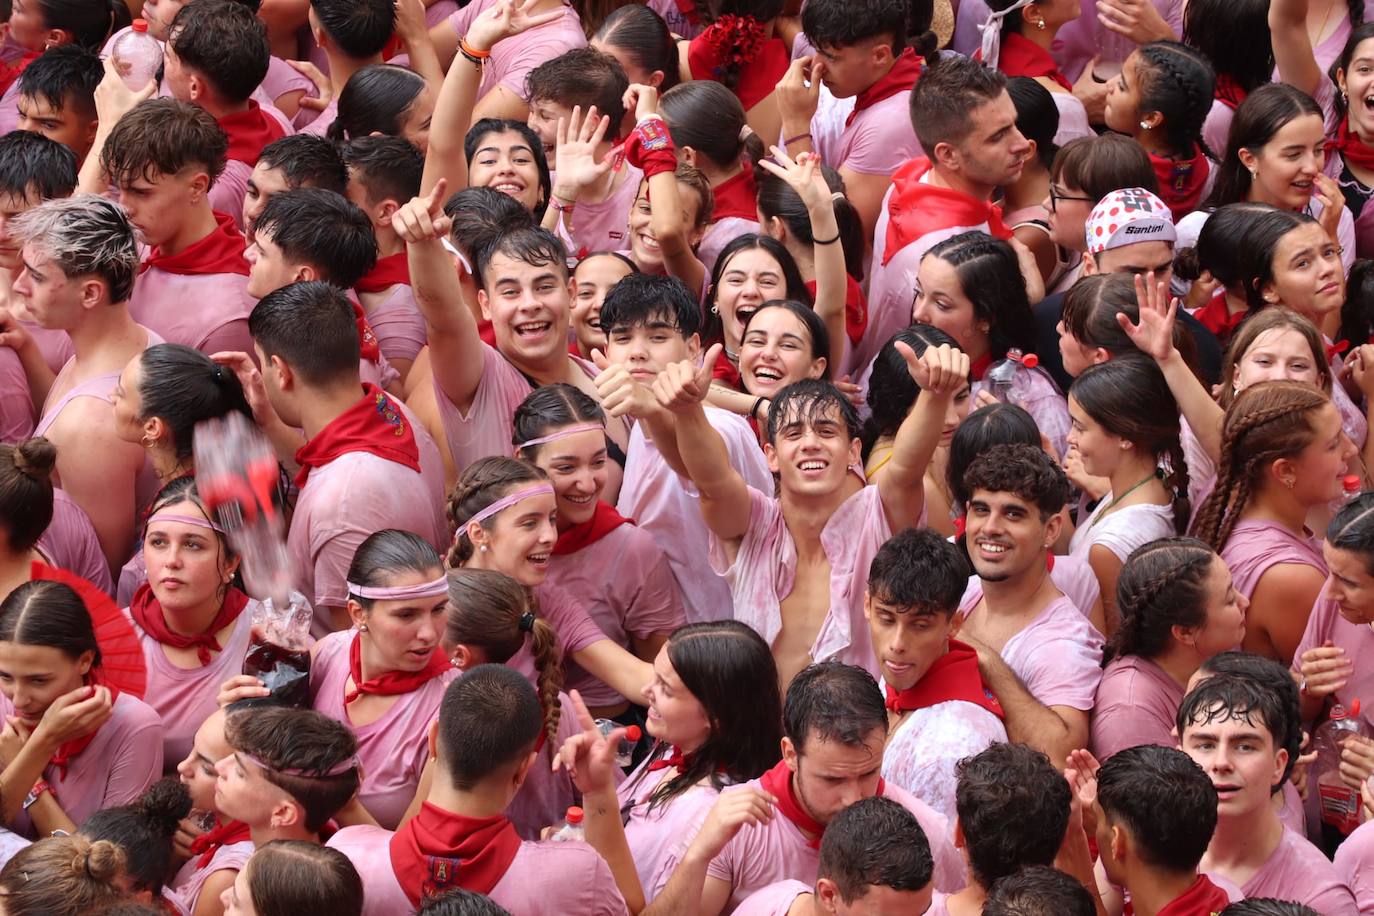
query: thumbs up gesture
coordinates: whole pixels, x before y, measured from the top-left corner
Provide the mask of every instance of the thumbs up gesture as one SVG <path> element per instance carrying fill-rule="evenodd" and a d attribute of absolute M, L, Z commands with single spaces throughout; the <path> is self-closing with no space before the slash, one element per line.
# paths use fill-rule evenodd
<path fill-rule="evenodd" d="M 593 363 L 599 371 L 594 381 L 602 407 L 612 417 L 630 416 L 639 420 L 660 408 L 649 386 L 635 378 L 623 364 L 609 362 L 600 349 L 594 349 L 591 354 Z"/>
<path fill-rule="evenodd" d="M 960 350 L 947 344 L 929 347 L 919 357 L 906 342 L 897 341 L 894 346 L 906 362 L 911 377 L 922 390 L 938 395 L 951 395 L 968 383 L 970 370 L 970 362 L 968 356 Z"/>
<path fill-rule="evenodd" d="M 396 211 L 392 217 L 392 227 L 406 244 L 412 244 L 440 239 L 447 235 L 453 222 L 443 211 L 443 205 L 446 200 L 447 179 L 440 179 L 427 195 L 415 197 Z"/>
<path fill-rule="evenodd" d="M 662 407 L 674 413 L 689 413 L 703 402 L 710 388 L 713 368 L 723 348 L 723 344 L 715 344 L 707 352 L 700 367 L 690 360 L 686 360 L 671 364 L 654 380 L 652 388 L 655 398 Z"/>

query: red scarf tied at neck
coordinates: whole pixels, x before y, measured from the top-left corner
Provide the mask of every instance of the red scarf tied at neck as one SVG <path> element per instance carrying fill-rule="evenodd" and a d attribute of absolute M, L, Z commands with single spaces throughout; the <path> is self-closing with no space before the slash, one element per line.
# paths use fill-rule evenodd
<path fill-rule="evenodd" d="M 757 185 L 752 164 L 744 159 L 740 173 L 713 188 L 714 206 L 712 212 L 712 223 L 728 218 L 756 221 L 758 216 L 757 207 Z"/>
<path fill-rule="evenodd" d="M 49 765 L 56 768 L 60 779 L 65 781 L 71 761 L 83 753 L 101 730 L 98 728 L 87 735 L 64 742 L 50 758 Z M 87 687 L 105 686 L 111 691 L 112 703 L 118 699 L 119 691 L 114 685 L 104 682 L 100 675 L 100 668 L 93 668 L 83 679 Z M 91 693 L 81 698 L 88 700 L 93 693 L 93 688 Z"/>
<path fill-rule="evenodd" d="M 487 895 L 504 876 L 519 851 L 521 840 L 507 817 L 473 818 L 446 811 L 426 802 L 415 817 L 403 824 L 390 840 L 389 848 L 391 864 L 398 882 L 412 904 L 417 907 L 423 899 L 458 887 Z"/>
<path fill-rule="evenodd" d="M 1198 209 L 1210 170 L 1210 163 L 1200 148 L 1195 145 L 1193 158 L 1186 160 L 1180 160 L 1149 154 L 1160 186 L 1160 196 L 1168 204 L 1175 220 L 1179 220 Z"/>
<path fill-rule="evenodd" d="M 190 276 L 224 274 L 250 275 L 250 266 L 244 255 L 245 241 L 231 216 L 215 212 L 216 230 L 174 255 L 164 255 L 159 248 L 154 248 L 140 267 L 140 273 L 154 267 L 173 274 Z"/>
<path fill-rule="evenodd" d="M 1067 91 L 1072 92 L 1072 84 L 1060 70 L 1050 52 L 1018 33 L 1013 32 L 1002 36 L 998 58 L 998 69 L 1008 77 L 1048 78 Z"/>
<path fill-rule="evenodd" d="M 552 551 L 553 555 L 566 555 L 578 552 L 603 538 L 623 524 L 634 524 L 633 520 L 620 515 L 616 509 L 604 501 L 598 500 L 593 515 L 588 521 L 571 526 L 560 532 Z"/>
<path fill-rule="evenodd" d="M 783 815 L 804 833 L 813 836 L 807 841 L 809 848 L 818 849 L 826 826 L 815 820 L 802 806 L 794 794 L 792 780 L 792 773 L 784 759 L 760 777 L 760 787 L 777 799 L 777 809 Z M 880 797 L 883 793 L 885 784 L 883 779 L 879 778 L 877 792 Z"/>
<path fill-rule="evenodd" d="M 350 676 L 354 686 L 345 695 L 344 702 L 346 706 L 363 695 L 392 696 L 410 693 L 453 668 L 450 659 L 437 647 L 430 656 L 424 668 L 416 672 L 398 671 L 387 671 L 373 678 L 364 680 L 361 661 L 361 633 L 355 633 L 349 648 L 349 662 Z"/>
<path fill-rule="evenodd" d="M 951 639 L 948 651 L 938 659 L 915 685 L 900 692 L 886 685 L 886 705 L 889 710 L 897 713 L 930 707 L 948 701 L 964 701 L 981 707 L 1003 719 L 1005 714 L 998 700 L 986 686 L 979 671 L 976 651 L 964 643 Z"/>
<path fill-rule="evenodd" d="M 379 258 L 373 268 L 358 281 L 354 289 L 361 293 L 374 293 L 381 292 L 397 284 L 410 285 L 410 278 L 407 254 L 403 251 L 397 254 Z"/>
<path fill-rule="evenodd" d="M 217 850 L 223 846 L 228 846 L 251 839 L 250 826 L 241 821 L 232 820 L 224 823 L 217 822 L 213 829 L 195 838 L 190 845 L 192 855 L 200 855 L 196 868 L 203 869 L 210 865 Z"/>
<path fill-rule="evenodd" d="M 918 157 L 903 164 L 893 175 L 893 185 L 888 204 L 889 222 L 883 259 L 884 266 L 904 247 L 931 233 L 959 227 L 974 229 L 986 224 L 989 234 L 1004 240 L 1011 239 L 1012 233 L 1001 220 L 1001 208 L 988 201 L 979 200 L 960 191 L 931 184 L 922 180 L 932 168 L 930 160 Z"/>
<path fill-rule="evenodd" d="M 649 763 L 646 768 L 649 773 L 674 767 L 681 773 L 686 771 L 693 765 L 696 754 L 684 752 L 678 745 L 672 745 L 668 756 L 656 759 Z"/>
<path fill-rule="evenodd" d="M 1183 893 L 1158 910 L 1156 916 L 1215 916 L 1229 905 L 1230 899 L 1226 892 L 1215 884 L 1205 875 L 1199 875 L 1196 881 Z M 1128 901 L 1124 911 L 1129 916 L 1135 912 Z"/>
<path fill-rule="evenodd" d="M 248 110 L 224 116 L 218 120 L 218 124 L 227 136 L 229 141 L 226 159 L 232 161 L 240 161 L 251 167 L 256 165 L 262 150 L 265 146 L 285 135 L 285 130 L 279 122 L 262 110 L 257 102 L 250 100 Z"/>
<path fill-rule="evenodd" d="M 352 302 L 359 339 L 360 351 L 360 358 L 369 362 L 377 362 L 380 356 L 380 347 L 368 320 L 365 311 L 357 301 Z"/>
<path fill-rule="evenodd" d="M 296 452 L 295 459 L 301 469 L 294 480 L 298 487 L 305 487 L 311 468 L 323 466 L 347 453 L 364 452 L 401 464 L 415 471 L 420 472 L 419 453 L 414 433 L 399 406 L 384 391 L 369 383 L 364 383 L 362 399 L 333 420 Z"/>
<path fill-rule="evenodd" d="M 1233 111 L 1244 101 L 1248 94 L 1230 74 L 1217 74 L 1214 93 L 1214 98 L 1221 102 Z"/>
<path fill-rule="evenodd" d="M 1229 341 L 1236 328 L 1249 314 L 1249 309 L 1243 309 L 1234 313 L 1230 312 L 1225 291 L 1220 289 L 1208 303 L 1194 312 L 1192 316 L 1216 336 L 1223 346 Z"/>
<path fill-rule="evenodd" d="M 857 95 L 853 111 L 847 117 L 845 127 L 849 127 L 860 112 L 901 92 L 911 90 L 922 72 L 924 61 L 914 53 L 913 49 L 907 48 L 897 57 L 891 70 L 876 82 Z"/>
<path fill-rule="evenodd" d="M 222 652 L 223 648 L 216 639 L 216 634 L 236 620 L 247 605 L 248 596 L 236 588 L 230 587 L 226 593 L 221 608 L 205 633 L 188 636 L 173 632 L 168 625 L 162 607 L 146 582 L 138 588 L 132 599 L 129 610 L 134 619 L 144 632 L 161 644 L 180 649 L 195 648 L 200 666 L 206 666 L 212 662 L 212 653 Z"/>
<path fill-rule="evenodd" d="M 1350 129 L 1348 116 L 1340 122 L 1335 138 L 1325 142 L 1328 155 L 1333 151 L 1339 152 L 1345 161 L 1357 167 L 1374 172 L 1374 148 L 1364 143 L 1355 132 Z"/>

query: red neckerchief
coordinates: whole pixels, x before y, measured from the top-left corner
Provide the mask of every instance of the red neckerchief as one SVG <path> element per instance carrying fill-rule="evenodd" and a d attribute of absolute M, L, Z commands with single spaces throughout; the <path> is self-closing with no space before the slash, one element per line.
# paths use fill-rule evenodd
<path fill-rule="evenodd" d="M 998 700 L 985 683 L 979 671 L 976 650 L 957 640 L 951 639 L 948 651 L 938 659 L 914 686 L 899 692 L 890 686 L 886 686 L 886 706 L 891 712 L 902 712 L 926 708 L 948 701 L 964 701 L 981 707 L 1000 718 L 1004 718 L 1004 712 Z"/>
<path fill-rule="evenodd" d="M 805 834 L 813 834 L 814 838 L 808 840 L 807 845 L 814 849 L 819 849 L 825 827 L 804 810 L 794 794 L 792 782 L 792 774 L 784 759 L 760 777 L 760 787 L 777 799 L 777 809 Z M 878 782 L 877 795 L 881 796 L 884 791 L 884 780 L 880 778 Z"/>
<path fill-rule="evenodd" d="M 1213 883 L 1206 875 L 1199 875 L 1197 879 L 1185 892 L 1168 903 L 1157 912 L 1156 916 L 1216 916 L 1229 905 L 1230 899 L 1226 892 Z M 1134 913 L 1133 906 L 1128 901 L 1123 912 L 1129 916 Z"/>
<path fill-rule="evenodd" d="M 262 110 L 256 101 L 250 100 L 248 110 L 222 117 L 216 121 L 229 139 L 226 160 L 239 161 L 251 167 L 256 165 L 263 148 L 270 143 L 284 136 L 285 132 L 280 123 Z"/>
<path fill-rule="evenodd" d="M 559 533 L 552 551 L 553 555 L 566 555 L 578 552 L 603 538 L 623 524 L 634 524 L 633 520 L 622 516 L 614 507 L 598 499 L 593 516 L 588 521 L 571 526 Z"/>
<path fill-rule="evenodd" d="M 31 62 L 39 57 L 42 52 L 28 51 L 15 63 L 0 65 L 0 93 L 4 92 L 22 73 Z"/>
<path fill-rule="evenodd" d="M 898 56 L 889 72 L 866 89 L 857 94 L 854 108 L 846 119 L 845 126 L 849 126 L 860 112 L 876 104 L 901 92 L 911 90 L 922 72 L 924 62 L 911 48 L 907 48 Z"/>
<path fill-rule="evenodd" d="M 368 680 L 362 678 L 360 634 L 356 632 L 349 649 L 349 671 L 354 687 L 345 694 L 344 702 L 346 706 L 363 695 L 392 696 L 406 694 L 418 689 L 436 677 L 452 669 L 452 663 L 442 650 L 436 647 L 424 668 L 417 672 L 389 671 Z"/>
<path fill-rule="evenodd" d="M 790 64 L 790 50 L 778 37 L 768 38 L 763 24 L 751 16 L 737 16 L 728 14 L 720 17 L 689 43 L 688 62 L 692 78 L 721 81 L 729 64 L 738 65 L 738 81 L 734 91 L 746 112 L 773 93 Z"/>
<path fill-rule="evenodd" d="M 236 274 L 248 276 L 251 268 L 244 255 L 245 241 L 231 216 L 215 212 L 216 230 L 174 255 L 164 255 L 159 248 L 154 247 L 140 268 L 140 273 L 154 267 L 169 273 L 188 276 L 197 275 Z"/>
<path fill-rule="evenodd" d="M 1195 145 L 1193 158 L 1186 160 L 1178 160 L 1149 154 L 1159 183 L 1162 198 L 1169 206 L 1176 221 L 1196 210 L 1206 184 L 1210 169 L 1210 163 L 1199 147 Z"/>
<path fill-rule="evenodd" d="M 424 898 L 437 895 L 451 888 L 459 887 L 487 895 L 504 876 L 519 851 L 521 840 L 510 821 L 503 815 L 487 818 L 470 818 L 446 811 L 426 802 L 417 814 L 398 829 L 389 842 L 390 861 L 397 880 L 413 906 L 418 906 Z"/>
<path fill-rule="evenodd" d="M 693 25 L 701 25 L 702 21 L 700 15 L 695 6 L 693 0 L 675 0 L 675 5 L 680 13 Z"/>
<path fill-rule="evenodd" d="M 1346 340 L 1342 340 L 1331 343 L 1325 345 L 1326 356 L 1329 363 L 1334 362 L 1336 357 L 1348 351 L 1350 347 L 1350 342 Z"/>
<path fill-rule="evenodd" d="M 757 202 L 757 186 L 751 165 L 746 160 L 740 173 L 712 189 L 715 203 L 712 213 L 712 223 L 728 218 L 736 218 L 754 221 L 758 219 Z"/>
<path fill-rule="evenodd" d="M 903 164 L 893 175 L 893 185 L 888 204 L 889 223 L 886 236 L 886 246 L 882 262 L 885 266 L 902 248 L 928 234 L 957 227 L 974 228 L 987 223 L 990 235 L 1005 240 L 1010 239 L 1013 233 L 1002 223 L 1001 208 L 988 201 L 978 200 L 960 191 L 927 183 L 921 180 L 932 167 L 930 160 L 918 157 Z"/>
<path fill-rule="evenodd" d="M 364 383 L 361 399 L 337 417 L 295 453 L 295 459 L 300 468 L 295 480 L 298 487 L 305 487 L 311 468 L 323 466 L 348 452 L 365 452 L 404 465 L 415 471 L 420 471 L 418 447 L 414 433 L 398 405 L 384 391 L 369 383 Z"/>
<path fill-rule="evenodd" d="M 1233 77 L 1228 74 L 1217 74 L 1215 83 L 1214 98 L 1221 102 L 1233 111 L 1244 101 L 1248 94 L 1246 90 L 1239 85 Z"/>
<path fill-rule="evenodd" d="M 361 358 L 369 362 L 378 362 L 380 355 L 380 347 L 368 320 L 365 311 L 357 300 L 352 302 L 359 339 Z"/>
<path fill-rule="evenodd" d="M 868 318 L 868 304 L 861 286 L 852 276 L 846 274 L 846 297 L 845 308 L 846 332 L 852 344 L 856 346 L 860 343 L 867 326 Z M 816 281 L 810 280 L 805 284 L 814 299 L 817 287 Z"/>
<path fill-rule="evenodd" d="M 1363 169 L 1374 171 L 1374 148 L 1364 143 L 1356 132 L 1349 130 L 1349 120 L 1348 116 L 1340 121 L 1335 139 L 1327 139 L 1326 148 L 1328 155 L 1333 151 L 1339 152 L 1345 161 Z"/>
<path fill-rule="evenodd" d="M 672 745 L 669 756 L 659 758 L 650 762 L 646 768 L 649 773 L 673 767 L 677 768 L 681 772 L 685 771 L 691 767 L 694 761 L 695 753 L 684 753 L 678 745 Z"/>
<path fill-rule="evenodd" d="M 374 267 L 357 282 L 355 289 L 362 293 L 374 293 L 383 291 L 397 284 L 410 285 L 407 253 L 403 251 L 397 254 L 377 259 Z"/>
<path fill-rule="evenodd" d="M 738 368 L 731 362 L 726 354 L 722 349 L 713 368 L 712 375 L 713 380 L 724 382 L 730 387 L 736 390 L 742 390 L 742 377 Z"/>
<path fill-rule="evenodd" d="M 208 866 L 219 848 L 252 839 L 249 825 L 239 820 L 232 820 L 222 824 L 217 820 L 214 828 L 196 837 L 189 846 L 192 855 L 200 855 L 197 865 L 198 870 Z"/>
<path fill-rule="evenodd" d="M 66 779 L 70 762 L 84 751 L 97 735 L 100 729 L 98 728 L 87 735 L 62 743 L 54 754 L 50 757 L 49 765 L 57 768 L 60 780 Z M 83 679 L 86 687 L 104 685 L 111 691 L 112 703 L 117 700 L 120 691 L 112 684 L 107 683 L 100 677 L 100 668 L 94 667 Z"/>
<path fill-rule="evenodd" d="M 131 615 L 144 632 L 160 643 L 175 648 L 195 648 L 200 666 L 210 665 L 213 652 L 223 652 L 223 647 L 217 642 L 216 634 L 236 620 L 247 605 L 248 596 L 238 589 L 231 586 L 227 591 L 220 610 L 206 633 L 189 636 L 173 632 L 168 626 L 159 602 L 153 593 L 149 584 L 145 582 L 135 592 L 129 607 Z"/>
<path fill-rule="evenodd" d="M 975 381 L 981 381 L 992 364 L 994 360 L 990 351 L 971 363 L 970 371 L 972 376 Z"/>
<path fill-rule="evenodd" d="M 1072 91 L 1072 85 L 1059 69 L 1057 64 L 1048 51 L 1016 32 L 1002 36 L 997 68 L 1008 77 L 1049 78 L 1067 91 Z"/>
<path fill-rule="evenodd" d="M 1228 342 L 1237 327 L 1249 314 L 1248 309 L 1243 309 L 1233 314 L 1229 311 L 1225 290 L 1219 290 L 1205 305 L 1194 312 L 1192 316 L 1216 336 L 1223 345 Z"/>

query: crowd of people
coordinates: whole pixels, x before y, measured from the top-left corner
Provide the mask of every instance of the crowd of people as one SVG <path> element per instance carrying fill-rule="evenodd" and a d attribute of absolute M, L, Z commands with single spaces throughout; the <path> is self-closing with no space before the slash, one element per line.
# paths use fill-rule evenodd
<path fill-rule="evenodd" d="M 44 0 L 0 0 L 0 915 L 177 914 L 184 916 L 589 914 L 1047 916 L 1374 915 L 1374 675 L 1374 2 L 1353 0 Z M 245 476 L 264 522 L 226 510 L 221 429 L 237 429 L 272 457 Z M 263 535 L 289 559 L 290 602 L 261 569 Z"/>

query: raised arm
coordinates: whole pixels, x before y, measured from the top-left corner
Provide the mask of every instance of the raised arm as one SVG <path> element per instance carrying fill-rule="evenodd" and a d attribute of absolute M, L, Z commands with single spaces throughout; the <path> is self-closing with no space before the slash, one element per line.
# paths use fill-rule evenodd
<path fill-rule="evenodd" d="M 1271 0 L 1268 16 L 1273 52 L 1280 80 L 1315 97 L 1325 76 L 1316 60 L 1307 26 L 1308 0 Z"/>
<path fill-rule="evenodd" d="M 592 360 L 599 372 L 594 381 L 600 402 L 608 415 L 616 418 L 629 417 L 644 425 L 649 437 L 670 468 L 679 475 L 688 476 L 677 447 L 673 414 L 658 403 L 650 387 L 636 380 L 622 364 L 609 362 L 601 350 L 593 349 Z"/>
<path fill-rule="evenodd" d="M 104 62 L 105 75 L 94 91 L 94 100 L 97 116 L 97 130 L 89 151 L 80 169 L 77 191 L 81 193 L 90 193 L 106 196 L 109 192 L 110 181 L 101 162 L 103 148 L 111 132 L 121 117 L 139 103 L 153 96 L 159 87 L 157 81 L 153 80 L 144 88 L 136 92 L 130 90 L 114 67 L 113 58 L 109 57 Z"/>
<path fill-rule="evenodd" d="M 426 4 L 421 0 L 395 0 L 395 33 L 402 42 L 409 59 L 409 68 L 423 77 L 437 98 L 444 82 L 444 71 L 441 67 L 429 34 L 426 18 Z"/>
<path fill-rule="evenodd" d="M 602 180 L 612 167 L 614 150 L 601 160 L 596 159 L 595 151 L 604 138 L 610 127 L 609 117 L 600 116 L 596 106 L 591 106 L 583 118 L 580 106 L 574 106 L 568 119 L 560 118 L 556 129 L 555 173 L 557 182 L 552 189 L 550 205 L 547 209 L 542 224 L 543 228 L 556 232 L 559 222 L 570 220 L 576 204 L 588 187 Z"/>
<path fill-rule="evenodd" d="M 924 505 L 924 474 L 939 442 L 950 400 L 968 381 L 970 365 L 967 355 L 948 345 L 929 347 L 919 358 L 906 343 L 899 341 L 894 345 L 906 361 L 912 378 L 921 390 L 914 405 L 900 426 L 894 439 L 892 456 L 877 484 L 889 525 L 893 531 L 917 525 Z"/>

